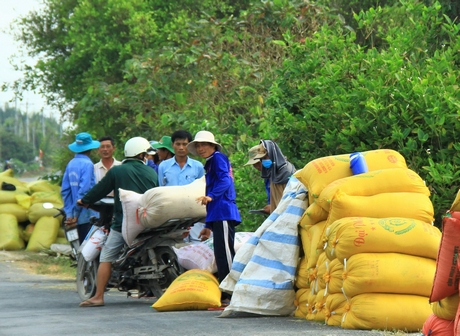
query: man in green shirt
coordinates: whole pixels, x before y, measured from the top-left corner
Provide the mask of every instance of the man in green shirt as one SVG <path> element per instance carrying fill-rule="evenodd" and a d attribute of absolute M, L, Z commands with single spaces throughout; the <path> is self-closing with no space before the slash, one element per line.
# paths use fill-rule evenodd
<path fill-rule="evenodd" d="M 125 159 L 120 166 L 112 167 L 101 181 L 94 186 L 82 199 L 76 202 L 81 206 L 88 207 L 88 205 L 93 204 L 103 198 L 113 190 L 114 192 L 114 218 L 109 235 L 105 244 L 102 249 L 100 257 L 100 263 L 97 274 L 97 288 L 95 296 L 87 300 L 80 303 L 80 307 L 104 306 L 104 296 L 105 288 L 110 278 L 112 270 L 112 264 L 117 258 L 124 244 L 124 241 L 121 233 L 123 217 L 122 207 L 119 196 L 119 188 L 132 191 L 143 194 L 148 190 L 158 186 L 158 177 L 156 172 L 148 166 L 144 164 L 144 160 L 147 154 L 151 149 L 150 143 L 145 139 L 140 137 L 136 137 L 128 140 L 125 145 L 124 151 Z"/>

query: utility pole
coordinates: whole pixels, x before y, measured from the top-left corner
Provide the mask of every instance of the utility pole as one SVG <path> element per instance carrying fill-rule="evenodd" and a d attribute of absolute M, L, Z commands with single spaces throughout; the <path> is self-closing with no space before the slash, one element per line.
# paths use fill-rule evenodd
<path fill-rule="evenodd" d="M 26 140 L 29 144 L 30 140 L 30 123 L 28 109 L 29 105 L 35 105 L 32 103 L 33 104 L 29 104 L 27 101 L 26 103 Z"/>
<path fill-rule="evenodd" d="M 26 104 L 26 140 L 29 144 L 30 141 L 29 128 L 29 120 L 28 107 L 29 103 L 27 101 Z"/>
<path fill-rule="evenodd" d="M 17 95 L 15 98 L 15 106 L 14 104 L 15 112 L 15 118 L 14 133 L 17 137 L 19 133 L 19 111 L 17 109 Z"/>
<path fill-rule="evenodd" d="M 45 123 L 44 118 L 45 120 L 44 115 L 44 106 L 41 110 L 41 118 L 42 132 L 42 136 L 44 139 L 45 135 Z"/>

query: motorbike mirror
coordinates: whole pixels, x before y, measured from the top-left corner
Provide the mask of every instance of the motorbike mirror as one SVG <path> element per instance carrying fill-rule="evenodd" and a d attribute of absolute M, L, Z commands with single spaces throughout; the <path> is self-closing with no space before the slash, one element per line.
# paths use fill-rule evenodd
<path fill-rule="evenodd" d="M 46 202 L 42 204 L 43 208 L 48 209 L 53 209 L 54 207 L 54 205 L 52 203 Z"/>

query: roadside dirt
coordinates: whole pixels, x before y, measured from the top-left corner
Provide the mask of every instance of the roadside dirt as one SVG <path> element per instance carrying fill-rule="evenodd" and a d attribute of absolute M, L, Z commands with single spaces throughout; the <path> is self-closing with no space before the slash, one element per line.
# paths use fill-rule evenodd
<path fill-rule="evenodd" d="M 30 274 L 41 274 L 38 271 L 40 264 L 40 262 L 30 257 L 30 254 L 24 251 L 0 251 L 0 262 L 10 263 L 14 263 L 16 267 L 20 268 Z M 70 279 L 74 279 L 74 277 L 61 273 L 58 265 L 52 265 L 47 267 L 47 271 L 46 274 L 42 274 L 53 278 L 57 278 L 65 280 Z"/>

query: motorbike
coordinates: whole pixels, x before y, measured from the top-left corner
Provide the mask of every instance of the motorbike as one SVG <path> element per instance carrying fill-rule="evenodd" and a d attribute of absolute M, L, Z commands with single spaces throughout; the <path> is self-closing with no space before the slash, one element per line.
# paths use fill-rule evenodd
<path fill-rule="evenodd" d="M 139 298 L 153 295 L 158 298 L 162 296 L 164 291 L 184 270 L 179 264 L 175 253 L 172 247 L 183 242 L 184 237 L 189 233 L 189 227 L 204 218 L 173 218 L 155 228 L 146 229 L 138 235 L 130 247 L 125 244 L 116 260 L 112 265 L 112 273 L 108 283 L 108 289 L 113 288 L 123 292 L 127 292 L 127 296 L 131 296 Z M 94 296 L 96 289 L 97 270 L 99 265 L 99 258 L 87 262 L 80 252 L 77 261 L 77 289 L 80 299 L 84 301 Z M 99 218 L 92 218 L 92 224 L 109 230 L 112 221 L 113 211 L 113 200 L 102 199 L 89 207 L 95 211 L 99 212 Z"/>

